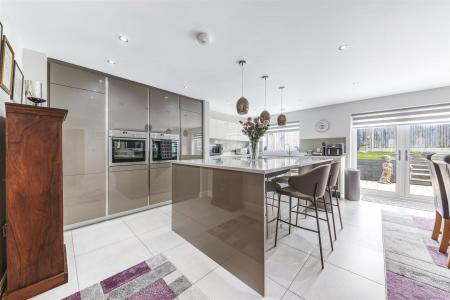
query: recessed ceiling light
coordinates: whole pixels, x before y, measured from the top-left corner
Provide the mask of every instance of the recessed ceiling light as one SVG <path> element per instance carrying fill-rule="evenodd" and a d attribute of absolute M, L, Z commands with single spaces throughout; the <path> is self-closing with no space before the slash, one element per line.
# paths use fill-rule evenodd
<path fill-rule="evenodd" d="M 350 45 L 346 44 L 342 44 L 344 45 L 340 45 L 338 48 L 339 51 L 343 51 L 349 49 L 350 47 Z"/>
<path fill-rule="evenodd" d="M 184 85 L 184 89 L 188 89 L 190 87 L 188 85 Z"/>
<path fill-rule="evenodd" d="M 118 37 L 120 41 L 124 42 L 128 42 L 129 41 L 127 37 L 128 36 L 123 35 L 119 35 Z"/>
<path fill-rule="evenodd" d="M 114 64 L 112 65 L 116 64 L 115 60 L 111 59 L 109 59 L 106 61 L 110 64 Z"/>

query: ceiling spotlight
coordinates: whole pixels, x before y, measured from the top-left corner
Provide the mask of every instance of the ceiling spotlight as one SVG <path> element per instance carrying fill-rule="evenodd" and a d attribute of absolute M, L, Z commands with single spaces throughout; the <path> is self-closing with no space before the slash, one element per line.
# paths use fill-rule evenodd
<path fill-rule="evenodd" d="M 116 64 L 116 61 L 112 59 L 109 59 L 106 61 L 110 64 L 114 64 L 112 65 Z"/>
<path fill-rule="evenodd" d="M 184 85 L 184 89 L 188 89 L 190 87 L 188 85 Z"/>
<path fill-rule="evenodd" d="M 120 41 L 124 42 L 128 42 L 128 40 L 127 36 L 123 35 L 119 35 L 118 37 Z"/>
<path fill-rule="evenodd" d="M 344 45 L 340 45 L 338 48 L 339 51 L 343 51 L 349 49 L 350 47 L 350 45 L 346 44 L 342 44 Z"/>

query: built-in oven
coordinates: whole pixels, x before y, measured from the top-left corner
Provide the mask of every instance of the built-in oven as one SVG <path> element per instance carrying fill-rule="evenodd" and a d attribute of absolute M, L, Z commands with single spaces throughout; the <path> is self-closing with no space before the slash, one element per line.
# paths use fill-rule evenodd
<path fill-rule="evenodd" d="M 151 143 L 151 162 L 160 162 L 167 161 L 178 160 L 179 154 L 179 135 L 170 134 L 156 133 L 150 133 Z"/>
<path fill-rule="evenodd" d="M 109 135 L 109 166 L 123 165 L 144 164 L 148 163 L 147 151 L 148 143 L 148 137 L 147 132 L 132 131 L 124 130 L 110 130 Z"/>

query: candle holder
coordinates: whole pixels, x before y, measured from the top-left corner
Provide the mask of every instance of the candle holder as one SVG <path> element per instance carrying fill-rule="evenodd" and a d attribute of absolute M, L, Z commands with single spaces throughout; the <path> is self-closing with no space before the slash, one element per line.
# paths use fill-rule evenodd
<path fill-rule="evenodd" d="M 42 98 L 42 82 L 30 80 L 25 80 L 25 93 L 26 97 L 29 101 L 33 102 L 36 107 L 37 105 L 46 102 L 46 100 Z"/>

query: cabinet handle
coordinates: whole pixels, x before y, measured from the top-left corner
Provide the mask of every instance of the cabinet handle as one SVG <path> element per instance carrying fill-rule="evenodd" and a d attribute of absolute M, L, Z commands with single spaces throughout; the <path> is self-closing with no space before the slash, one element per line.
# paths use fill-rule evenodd
<path fill-rule="evenodd" d="M 408 151 L 409 150 L 405 150 L 405 161 L 408 161 L 409 160 Z"/>
<path fill-rule="evenodd" d="M 401 161 L 401 150 L 398 150 L 398 160 Z"/>

